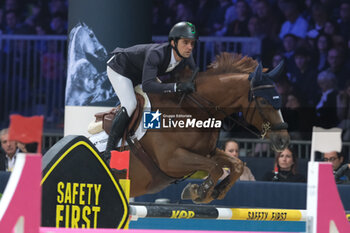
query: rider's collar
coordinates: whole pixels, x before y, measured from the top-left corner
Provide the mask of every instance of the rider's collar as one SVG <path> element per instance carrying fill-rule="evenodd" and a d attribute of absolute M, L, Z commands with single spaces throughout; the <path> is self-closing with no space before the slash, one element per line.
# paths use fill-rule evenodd
<path fill-rule="evenodd" d="M 172 48 L 171 53 L 171 57 L 170 62 L 167 68 L 166 72 L 169 72 L 173 70 L 181 61 L 176 61 L 174 53 L 175 52 Z"/>

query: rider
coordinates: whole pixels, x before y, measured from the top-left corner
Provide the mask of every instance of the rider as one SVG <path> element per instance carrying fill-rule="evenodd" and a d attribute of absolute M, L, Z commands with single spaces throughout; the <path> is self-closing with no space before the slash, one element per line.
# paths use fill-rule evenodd
<path fill-rule="evenodd" d="M 187 22 L 179 22 L 173 26 L 169 33 L 168 42 L 160 44 L 145 44 L 137 45 L 127 48 L 116 48 L 112 53 L 113 55 L 107 63 L 107 74 L 112 85 L 120 101 L 121 109 L 116 115 L 113 121 L 104 156 L 108 164 L 110 160 L 110 151 L 114 149 L 116 145 L 121 138 L 130 118 L 136 107 L 137 103 L 134 91 L 134 86 L 141 84 L 144 92 L 149 93 L 169 93 L 173 92 L 190 93 L 196 90 L 193 82 L 160 83 L 156 77 L 172 72 L 176 72 L 182 69 L 187 65 L 193 70 L 195 69 L 195 63 L 192 54 L 193 49 L 198 36 L 195 26 L 191 23 Z"/>

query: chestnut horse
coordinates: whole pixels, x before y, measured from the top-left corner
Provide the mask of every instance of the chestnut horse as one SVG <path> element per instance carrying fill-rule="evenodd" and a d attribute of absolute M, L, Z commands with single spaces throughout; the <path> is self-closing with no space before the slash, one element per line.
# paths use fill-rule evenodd
<path fill-rule="evenodd" d="M 208 119 L 222 120 L 233 113 L 242 112 L 246 122 L 254 126 L 265 136 L 271 140 L 273 149 L 281 151 L 289 144 L 289 137 L 286 124 L 283 119 L 279 109 L 280 98 L 275 90 L 272 79 L 280 75 L 281 65 L 269 73 L 263 73 L 261 65 L 251 58 L 235 54 L 222 53 L 211 65 L 207 71 L 199 73 L 195 80 L 196 91 L 185 97 L 179 106 L 180 94 L 172 93 L 162 95 L 156 94 L 148 94 L 152 105 L 152 112 L 157 110 L 165 116 L 180 114 L 203 120 Z M 215 199 L 222 199 L 240 176 L 243 170 L 243 164 L 239 159 L 230 157 L 216 147 L 219 129 L 215 128 L 197 129 L 173 128 L 148 130 L 140 142 L 144 150 L 162 172 L 168 176 L 168 180 L 159 181 L 158 177 L 151 172 L 139 157 L 135 156 L 131 148 L 130 163 L 131 197 L 159 191 L 173 181 L 187 176 L 198 170 L 205 171 L 209 174 L 202 184 L 187 185 L 182 194 L 182 198 L 191 199 L 197 203 L 208 203 Z M 222 167 L 229 167 L 230 174 L 218 184 L 217 183 L 223 172 Z"/>

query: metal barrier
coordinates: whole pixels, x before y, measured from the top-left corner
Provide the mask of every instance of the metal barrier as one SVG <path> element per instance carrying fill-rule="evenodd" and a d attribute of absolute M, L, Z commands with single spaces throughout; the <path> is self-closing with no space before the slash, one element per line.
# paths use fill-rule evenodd
<path fill-rule="evenodd" d="M 28 116 L 33 115 L 45 115 L 45 127 L 57 128 L 57 125 L 63 123 L 64 109 L 64 103 L 66 76 L 66 62 L 67 40 L 67 36 L 46 36 L 24 35 L 0 35 L 0 97 L 1 112 L 0 115 L 0 128 L 7 127 L 10 113 L 17 113 Z"/>
<path fill-rule="evenodd" d="M 270 158 L 275 156 L 275 152 L 271 148 L 268 140 L 255 139 L 243 138 L 233 138 L 238 142 L 240 146 L 240 156 L 245 157 L 270 157 Z M 292 140 L 290 143 L 295 149 L 297 153 L 299 159 L 309 159 L 310 157 L 311 145 L 311 141 Z M 43 146 L 42 151 L 45 152 L 50 148 L 58 141 L 63 137 L 63 133 L 53 132 L 45 132 L 43 136 Z M 345 155 L 345 159 L 350 159 L 350 142 L 343 142 L 343 147 Z M 224 141 L 229 138 L 220 139 L 218 143 L 219 147 L 223 146 Z M 320 155 L 315 158 L 317 159 L 321 159 Z"/>

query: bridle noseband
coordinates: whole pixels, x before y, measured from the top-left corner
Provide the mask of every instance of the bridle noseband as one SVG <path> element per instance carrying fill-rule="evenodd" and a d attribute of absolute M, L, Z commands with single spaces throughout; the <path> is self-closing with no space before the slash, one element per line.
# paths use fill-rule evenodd
<path fill-rule="evenodd" d="M 262 126 L 261 137 L 263 139 L 269 131 L 287 130 L 288 128 L 288 124 L 285 122 L 283 122 L 273 125 L 267 120 L 267 118 L 263 112 L 260 104 L 258 100 L 257 102 L 257 96 L 255 95 L 255 91 L 257 90 L 275 88 L 274 85 L 269 84 L 267 85 L 262 85 L 255 87 L 251 87 L 250 90 L 249 99 L 250 103 L 247 109 L 246 115 L 247 115 L 250 105 L 252 102 L 252 100 L 254 100 L 256 108 L 255 107 L 254 110 L 255 112 L 255 109 L 258 109 L 259 113 L 263 120 Z M 254 115 L 254 111 L 253 113 L 252 116 Z"/>

